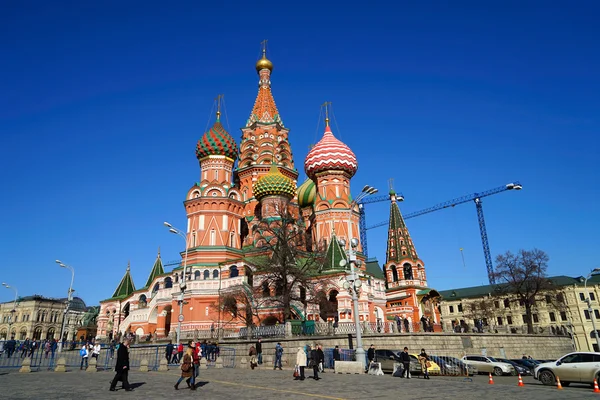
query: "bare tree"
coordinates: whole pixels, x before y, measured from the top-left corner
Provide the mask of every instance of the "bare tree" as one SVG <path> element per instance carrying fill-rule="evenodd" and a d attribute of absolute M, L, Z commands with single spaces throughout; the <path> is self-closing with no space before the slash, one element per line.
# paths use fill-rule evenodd
<path fill-rule="evenodd" d="M 542 300 L 543 296 L 551 295 L 557 289 L 548 278 L 546 274 L 549 258 L 547 254 L 543 251 L 538 249 L 528 250 L 520 250 L 516 255 L 509 251 L 496 257 L 496 265 L 494 275 L 502 291 L 511 298 L 512 301 L 517 301 L 525 308 L 525 312 L 527 328 L 529 334 L 533 334 L 533 324 L 532 313 L 536 306 L 536 302 Z"/>
<path fill-rule="evenodd" d="M 474 319 L 475 326 L 479 328 L 477 321 L 479 320 L 483 322 L 486 321 L 488 325 L 495 325 L 495 318 L 497 314 L 494 305 L 494 298 L 484 297 L 486 298 L 474 300 L 466 304 L 465 310 L 463 314 L 466 318 Z"/>
<path fill-rule="evenodd" d="M 246 257 L 246 261 L 255 267 L 254 275 L 257 283 L 254 289 L 254 299 L 260 299 L 263 305 L 282 310 L 284 320 L 291 319 L 292 315 L 292 309 L 295 304 L 302 305 L 316 301 L 315 290 L 318 275 L 323 264 L 323 253 L 319 251 L 306 251 L 306 244 L 305 225 L 301 219 L 287 203 L 281 202 L 271 209 L 277 210 L 275 215 L 269 218 L 265 218 L 253 227 L 254 243 L 257 250 L 252 254 Z"/>

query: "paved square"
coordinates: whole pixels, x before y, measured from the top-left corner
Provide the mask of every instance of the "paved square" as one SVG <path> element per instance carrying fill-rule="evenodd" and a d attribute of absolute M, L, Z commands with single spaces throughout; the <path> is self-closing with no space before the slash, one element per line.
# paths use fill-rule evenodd
<path fill-rule="evenodd" d="M 433 377 L 429 380 L 414 378 L 410 380 L 386 376 L 356 375 L 341 375 L 330 372 L 321 375 L 322 379 L 318 381 L 308 378 L 304 381 L 293 381 L 291 370 L 275 371 L 268 369 L 247 370 L 239 369 L 212 369 L 201 371 L 198 391 L 192 392 L 184 385 L 178 392 L 173 387 L 178 377 L 178 371 L 173 369 L 167 372 L 152 372 L 144 373 L 133 371 L 130 375 L 130 381 L 136 389 L 132 392 L 118 391 L 108 392 L 109 382 L 114 374 L 110 372 L 85 373 L 78 370 L 62 373 L 44 371 L 22 374 L 14 370 L 0 370 L 0 399 L 45 399 L 156 399 L 180 396 L 219 400 L 254 399 L 282 399 L 290 400 L 331 399 L 396 399 L 400 398 L 429 399 L 449 398 L 470 399 L 571 399 L 598 398 L 589 386 L 577 385 L 559 390 L 552 387 L 544 387 L 529 377 L 524 377 L 525 387 L 517 387 L 517 377 L 497 377 L 494 385 L 488 385 L 488 376 L 475 376 L 471 382 L 455 377 Z"/>

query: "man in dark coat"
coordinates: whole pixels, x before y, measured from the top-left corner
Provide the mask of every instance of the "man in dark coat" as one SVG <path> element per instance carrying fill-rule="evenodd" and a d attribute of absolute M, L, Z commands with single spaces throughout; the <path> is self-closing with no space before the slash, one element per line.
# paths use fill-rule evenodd
<path fill-rule="evenodd" d="M 404 346 L 404 351 L 400 353 L 400 359 L 403 365 L 403 369 L 402 376 L 403 378 L 406 372 L 406 378 L 410 380 L 410 356 L 408 352 L 408 348 Z"/>
<path fill-rule="evenodd" d="M 130 342 L 128 339 L 125 339 L 118 349 L 117 354 L 117 358 L 115 368 L 116 373 L 114 378 L 111 383 L 110 387 L 110 391 L 115 391 L 116 385 L 119 380 L 122 381 L 122 388 L 126 391 L 130 391 L 134 390 L 130 386 L 128 381 L 129 361 L 129 355 L 128 350 Z"/>
<path fill-rule="evenodd" d="M 259 338 L 255 345 L 256 353 L 257 351 L 258 364 L 262 364 L 262 340 Z"/>
<path fill-rule="evenodd" d="M 172 341 L 169 341 L 169 342 L 166 347 L 165 354 L 166 359 L 168 364 L 171 364 L 172 359 L 173 355 L 174 345 L 173 347 Z"/>
<path fill-rule="evenodd" d="M 374 361 L 375 357 L 375 348 L 373 344 L 371 344 L 367 352 L 367 356 L 369 365 Z"/>
<path fill-rule="evenodd" d="M 308 351 L 310 355 L 309 364 L 313 369 L 313 379 L 315 380 L 319 380 L 318 371 L 319 357 L 316 346 L 315 347 Z"/>
<path fill-rule="evenodd" d="M 340 361 L 341 357 L 340 356 L 339 346 L 337 345 L 336 345 L 333 351 L 333 357 L 334 361 L 333 365 L 335 369 L 335 363 L 336 361 Z"/>

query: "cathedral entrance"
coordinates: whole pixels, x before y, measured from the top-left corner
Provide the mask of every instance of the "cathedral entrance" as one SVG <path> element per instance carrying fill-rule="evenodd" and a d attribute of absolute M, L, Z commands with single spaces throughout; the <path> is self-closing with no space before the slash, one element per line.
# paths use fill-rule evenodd
<path fill-rule="evenodd" d="M 170 332 L 171 328 L 172 307 L 171 305 L 170 305 L 169 305 L 164 308 L 165 320 L 165 335 L 168 336 Z"/>

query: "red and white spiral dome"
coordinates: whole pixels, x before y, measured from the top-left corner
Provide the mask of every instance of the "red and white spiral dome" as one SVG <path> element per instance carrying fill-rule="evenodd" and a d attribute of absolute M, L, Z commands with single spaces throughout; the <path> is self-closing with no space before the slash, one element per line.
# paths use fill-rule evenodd
<path fill-rule="evenodd" d="M 327 124 L 323 137 L 309 152 L 305 160 L 305 171 L 310 179 L 314 179 L 319 172 L 328 171 L 343 171 L 347 173 L 352 177 L 356 172 L 358 168 L 358 164 L 356 156 L 349 147 L 334 136 L 329 126 Z"/>

